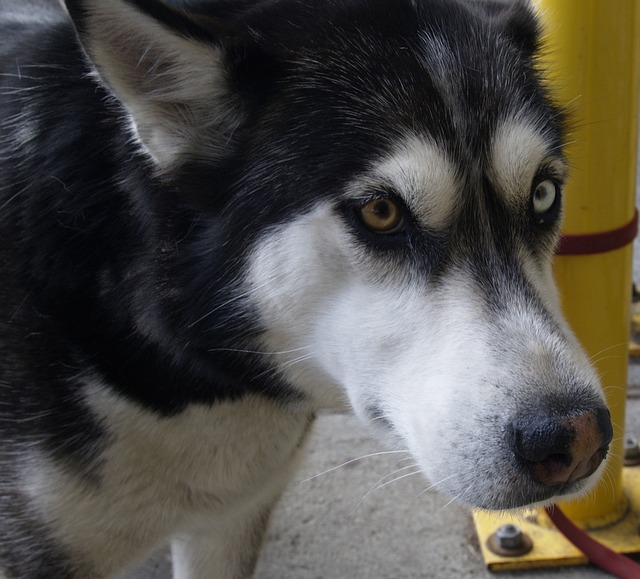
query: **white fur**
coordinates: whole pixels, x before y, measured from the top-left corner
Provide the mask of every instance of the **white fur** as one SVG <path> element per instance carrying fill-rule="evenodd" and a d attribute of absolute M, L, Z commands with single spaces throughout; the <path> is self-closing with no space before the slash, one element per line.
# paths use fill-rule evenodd
<path fill-rule="evenodd" d="M 247 283 L 250 298 L 259 308 L 264 326 L 268 329 L 260 344 L 262 350 L 269 353 L 285 378 L 308 396 L 316 408 L 337 408 L 345 405 L 345 394 L 340 384 L 330 380 L 326 372 L 317 364 L 318 344 L 314 333 L 322 330 L 323 312 L 330 308 L 336 292 L 342 291 L 343 284 L 351 283 L 348 266 L 350 239 L 328 205 L 320 205 L 314 210 L 283 227 L 275 228 L 259 243 L 249 261 Z"/>
<path fill-rule="evenodd" d="M 423 136 L 408 135 L 389 156 L 383 159 L 373 169 L 373 179 L 381 184 L 389 185 L 402 196 L 410 209 L 428 228 L 439 230 L 449 225 L 455 217 L 455 210 L 460 202 L 461 181 L 456 168 L 443 149 L 432 140 Z M 363 183 L 358 182 L 353 188 L 362 187 Z"/>
<path fill-rule="evenodd" d="M 483 315 L 484 308 L 467 272 L 460 270 L 449 275 L 446 285 L 434 295 L 418 284 L 375 284 L 342 270 L 332 290 L 314 291 L 313 286 L 297 287 L 280 272 L 278 278 L 279 293 L 295 292 L 301 301 L 292 300 L 289 307 L 267 313 L 269 321 L 280 330 L 272 332 L 267 347 L 286 350 L 300 338 L 313 345 L 314 356 L 283 371 L 293 381 L 305 377 L 305 391 L 337 396 L 344 387 L 355 412 L 368 422 L 367 409 L 372 404 L 379 406 L 400 435 L 399 444 L 407 445 L 430 480 L 465 503 L 484 502 L 496 492 L 508 492 L 516 482 L 510 477 L 512 456 L 498 453 L 503 423 L 507 423 L 522 397 L 522 375 L 534 376 L 551 391 L 563 389 L 549 362 L 559 349 L 568 363 L 576 366 L 576 378 L 592 384 L 598 384 L 585 356 L 572 340 L 564 342 L 562 336 L 554 336 L 517 295 L 499 327 Z M 335 248 L 323 248 L 307 253 L 306 260 L 296 251 L 295 263 L 313 262 L 317 265 L 317 254 L 334 253 Z M 260 302 L 263 308 L 276 296 L 263 289 Z M 497 342 L 507 344 L 506 351 L 496 352 L 493 346 Z M 289 335 L 281 329 L 294 327 L 296 331 Z M 275 258 L 282 264 L 282 247 Z M 281 242 L 288 236 L 280 233 Z"/>
<path fill-rule="evenodd" d="M 566 166 L 555 157 L 550 157 L 549 145 L 545 137 L 530 120 L 511 118 L 501 123 L 495 132 L 491 144 L 491 174 L 498 189 L 512 205 L 520 206 L 528 199 L 534 179 L 541 167 L 551 171 L 559 178 L 565 177 L 567 171 Z"/>
<path fill-rule="evenodd" d="M 80 480 L 47 457 L 31 453 L 24 466 L 25 487 L 44 520 L 52 524 L 57 541 L 74 548 L 99 576 L 117 571 L 124 560 L 134 563 L 160 546 L 173 534 L 177 578 L 200 579 L 242 577 L 241 568 L 250 568 L 256 556 L 268 512 L 294 469 L 311 421 L 309 414 L 287 412 L 274 404 L 252 398 L 211 407 L 193 406 L 175 417 L 161 418 L 113 394 L 96 382 L 88 386 L 87 403 L 108 433 L 109 442 L 99 456 L 97 471 L 85 480 Z M 262 526 L 254 524 L 254 519 L 263 520 Z M 192 546 L 184 549 L 185 541 Z"/>

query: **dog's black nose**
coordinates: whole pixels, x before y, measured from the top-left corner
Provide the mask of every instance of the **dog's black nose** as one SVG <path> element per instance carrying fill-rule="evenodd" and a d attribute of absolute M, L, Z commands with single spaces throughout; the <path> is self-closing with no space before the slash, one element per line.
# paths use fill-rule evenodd
<path fill-rule="evenodd" d="M 560 417 L 532 415 L 521 418 L 513 422 L 512 439 L 514 451 L 524 463 L 535 480 L 544 485 L 559 485 L 587 477 L 594 473 L 606 456 L 613 434 L 609 411 L 605 407 Z"/>

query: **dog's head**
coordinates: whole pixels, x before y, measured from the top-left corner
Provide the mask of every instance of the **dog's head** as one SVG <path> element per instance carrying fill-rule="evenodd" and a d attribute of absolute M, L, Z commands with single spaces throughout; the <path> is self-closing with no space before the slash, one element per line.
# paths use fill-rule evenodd
<path fill-rule="evenodd" d="M 164 326 L 148 332 L 201 364 L 237 370 L 238 388 L 251 388 L 316 408 L 347 400 L 358 415 L 410 452 L 436 486 L 471 505 L 502 510 L 583 491 L 597 479 L 611 438 L 610 422 L 596 375 L 560 314 L 550 263 L 558 239 L 566 164 L 563 155 L 563 113 L 550 100 L 535 61 L 539 31 L 531 8 L 524 2 L 434 0 L 248 1 L 199 3 L 197 16 L 152 0 L 66 0 L 80 38 L 100 78 L 128 113 L 132 133 L 154 166 L 162 201 L 146 199 L 168 221 L 164 242 L 178 246 L 173 257 L 158 259 L 163 289 Z"/>

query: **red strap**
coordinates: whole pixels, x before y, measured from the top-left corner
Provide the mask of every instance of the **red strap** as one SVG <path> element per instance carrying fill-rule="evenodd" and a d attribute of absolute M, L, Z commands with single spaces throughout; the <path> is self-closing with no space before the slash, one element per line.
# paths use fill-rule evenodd
<path fill-rule="evenodd" d="M 638 232 L 638 211 L 636 208 L 633 219 L 630 222 L 619 228 L 608 231 L 590 234 L 562 235 L 557 249 L 555 254 L 562 255 L 583 255 L 601 253 L 610 251 L 621 248 L 631 243 L 635 238 Z"/>
<path fill-rule="evenodd" d="M 624 555 L 619 554 L 598 542 L 576 526 L 567 518 L 557 505 L 553 505 L 545 509 L 547 514 L 562 534 L 587 556 L 592 563 L 604 570 L 621 579 L 638 579 L 640 575 L 640 565 Z"/>

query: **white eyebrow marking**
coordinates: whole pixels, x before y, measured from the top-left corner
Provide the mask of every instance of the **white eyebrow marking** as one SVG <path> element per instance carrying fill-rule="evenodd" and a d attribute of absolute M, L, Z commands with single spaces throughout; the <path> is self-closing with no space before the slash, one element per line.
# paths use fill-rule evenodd
<path fill-rule="evenodd" d="M 416 218 L 429 227 L 437 229 L 445 227 L 453 220 L 455 207 L 458 203 L 461 184 L 455 167 L 444 149 L 428 138 L 414 135 L 410 135 L 387 157 L 374 168 L 373 177 L 389 185 L 404 199 Z"/>
<path fill-rule="evenodd" d="M 554 151 L 542 131 L 538 129 L 532 124 L 515 119 L 511 119 L 502 123 L 494 134 L 491 145 L 490 167 L 489 174 L 498 190 L 512 203 L 522 203 L 523 199 L 528 199 L 533 181 L 541 166 L 545 165 L 563 177 L 567 169 L 564 163 L 558 156 L 553 155 Z"/>

